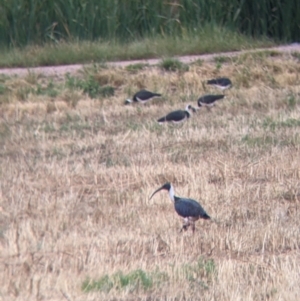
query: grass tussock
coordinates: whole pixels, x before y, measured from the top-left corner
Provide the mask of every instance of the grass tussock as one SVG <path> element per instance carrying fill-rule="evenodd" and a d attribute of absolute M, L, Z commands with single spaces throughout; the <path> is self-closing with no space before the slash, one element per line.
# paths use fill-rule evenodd
<path fill-rule="evenodd" d="M 0 175 L 1 179 L 0 202 L 1 294 L 6 299 L 23 299 L 118 300 L 159 300 L 215 299 L 220 300 L 297 300 L 299 295 L 299 185 L 300 115 L 299 66 L 295 57 L 288 55 L 265 55 L 259 58 L 249 55 L 234 59 L 190 65 L 188 70 L 168 72 L 158 66 L 123 69 L 97 65 L 62 78 L 30 74 L 25 77 L 4 77 L 0 79 L 2 89 L 0 95 Z M 204 84 L 207 79 L 224 75 L 231 78 L 234 86 L 226 93 L 226 97 L 210 110 L 200 109 L 183 125 L 157 125 L 156 119 L 173 110 L 182 109 L 189 103 L 195 106 L 197 98 L 203 94 L 220 92 Z M 149 195 L 165 181 L 172 181 L 177 195 L 194 198 L 200 202 L 213 219 L 209 221 L 197 221 L 195 235 L 180 232 L 181 222 L 167 196 L 162 192 L 149 201 Z M 141 88 L 163 94 L 149 104 L 124 106 L 124 100 Z M 112 87 L 115 91 L 104 96 L 100 92 L 103 87 Z"/>

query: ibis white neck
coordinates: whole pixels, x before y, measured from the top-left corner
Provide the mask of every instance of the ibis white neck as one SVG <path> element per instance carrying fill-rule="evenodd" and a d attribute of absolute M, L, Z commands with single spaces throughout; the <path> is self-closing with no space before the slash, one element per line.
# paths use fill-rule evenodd
<path fill-rule="evenodd" d="M 175 202 L 174 195 L 174 189 L 172 185 L 171 186 L 169 190 L 169 196 L 172 202 L 174 203 Z"/>

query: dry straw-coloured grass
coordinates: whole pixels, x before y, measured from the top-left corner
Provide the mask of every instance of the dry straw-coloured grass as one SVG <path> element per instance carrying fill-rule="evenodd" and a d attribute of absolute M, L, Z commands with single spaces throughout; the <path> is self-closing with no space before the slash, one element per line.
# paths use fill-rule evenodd
<path fill-rule="evenodd" d="M 0 265 L 1 297 L 5 300 L 248 300 L 299 300 L 300 291 L 299 238 L 300 120 L 300 92 L 299 63 L 292 56 L 284 55 L 275 57 L 251 55 L 229 60 L 225 64 L 203 62 L 201 66 L 191 65 L 188 72 L 166 72 L 156 67 L 147 67 L 139 72 L 117 69 L 97 69 L 93 75 L 95 79 L 116 88 L 114 97 L 91 99 L 80 91 L 68 89 L 61 79 L 28 76 L 22 79 L 11 78 L 4 81 L 9 91 L 1 99 L 0 140 L 1 144 L 0 237 L 1 258 Z M 196 104 L 196 99 L 203 94 L 216 91 L 202 84 L 207 78 L 228 75 L 235 85 L 212 111 L 200 110 L 187 122 L 180 126 L 160 126 L 154 121 L 170 110 L 184 108 L 187 103 Z M 158 194 L 149 202 L 148 196 L 165 181 L 172 182 L 178 195 L 195 198 L 200 201 L 214 221 L 197 221 L 195 236 L 189 232 L 180 234 L 181 221 L 165 193 Z M 141 87 L 162 93 L 164 97 L 146 105 L 123 106 L 123 101 Z M 36 94 L 30 90 L 20 96 L 20 87 L 47 86 L 50 80 L 59 91 L 55 94 Z M 128 277 L 137 270 L 150 278 L 148 287 L 142 280 L 120 284 L 116 279 L 119 272 Z M 99 290 L 83 291 L 83 283 L 99 283 L 101 279 L 109 279 L 110 288 L 98 286 Z M 77 99 L 73 104 L 70 100 L 73 96 Z"/>

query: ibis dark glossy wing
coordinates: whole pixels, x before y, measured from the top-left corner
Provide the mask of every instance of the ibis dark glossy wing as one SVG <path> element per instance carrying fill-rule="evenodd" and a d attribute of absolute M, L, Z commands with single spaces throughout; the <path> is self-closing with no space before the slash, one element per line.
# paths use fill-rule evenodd
<path fill-rule="evenodd" d="M 231 80 L 229 78 L 223 77 L 219 77 L 221 78 L 212 79 L 207 81 L 207 84 L 212 85 L 217 85 L 225 87 L 226 86 L 231 86 L 232 84 Z"/>
<path fill-rule="evenodd" d="M 146 101 L 154 97 L 158 97 L 162 95 L 158 93 L 154 93 L 146 90 L 142 90 L 138 92 L 133 96 L 133 100 L 136 101 Z"/>
<path fill-rule="evenodd" d="M 185 119 L 190 117 L 190 115 L 187 111 L 181 110 L 176 110 L 178 111 L 174 111 L 159 119 L 158 118 L 158 122 L 171 122 L 169 121 L 175 122 L 179 122 Z"/>
<path fill-rule="evenodd" d="M 205 104 L 208 105 L 212 104 L 217 101 L 224 98 L 226 96 L 222 94 L 218 95 L 214 95 L 208 94 L 203 96 L 198 99 L 198 106 L 205 105 Z"/>
<path fill-rule="evenodd" d="M 183 217 L 198 217 L 206 219 L 210 218 L 206 212 L 200 204 L 196 201 L 192 199 L 175 197 L 175 201 L 174 206 L 175 206 L 175 210 L 178 214 L 179 215 Z"/>

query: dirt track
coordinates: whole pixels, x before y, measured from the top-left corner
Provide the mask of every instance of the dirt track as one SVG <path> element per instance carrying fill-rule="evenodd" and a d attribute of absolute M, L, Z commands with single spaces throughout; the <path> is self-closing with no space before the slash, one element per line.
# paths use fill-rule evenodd
<path fill-rule="evenodd" d="M 0 74 L 11 75 L 17 74 L 15 75 L 23 76 L 30 72 L 42 74 L 49 76 L 58 75 L 62 75 L 68 73 L 73 73 L 83 68 L 83 66 L 87 66 L 89 65 L 77 64 L 72 65 L 50 66 L 41 67 L 27 68 L 8 68 L 0 69 Z M 182 56 L 177 58 L 184 63 L 190 63 L 194 61 L 199 59 L 204 60 L 211 60 L 216 57 L 220 56 L 224 56 L 231 57 L 244 53 L 255 52 L 265 50 L 272 50 L 282 52 L 300 52 L 300 43 L 292 43 L 294 44 L 280 46 L 271 48 L 262 48 L 253 50 L 249 50 L 232 52 L 228 52 L 212 54 L 208 54 L 188 56 Z M 107 64 L 112 66 L 116 66 L 125 67 L 132 64 L 143 63 L 151 65 L 157 64 L 162 59 L 147 59 L 145 60 L 134 60 L 126 61 L 108 62 Z"/>

